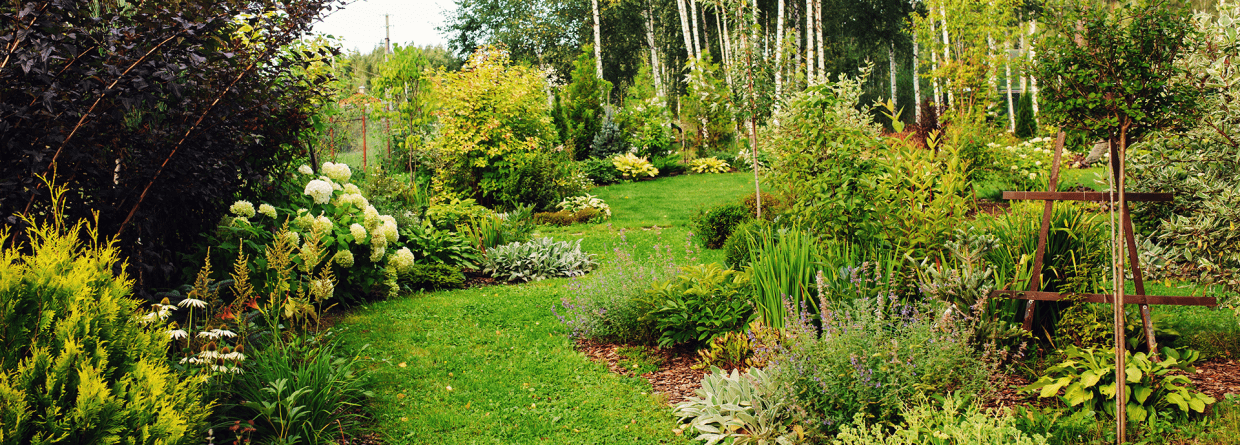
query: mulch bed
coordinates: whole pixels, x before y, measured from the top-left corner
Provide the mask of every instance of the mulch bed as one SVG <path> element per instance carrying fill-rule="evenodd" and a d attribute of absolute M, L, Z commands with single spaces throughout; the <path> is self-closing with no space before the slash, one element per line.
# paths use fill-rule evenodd
<path fill-rule="evenodd" d="M 665 396 L 667 404 L 672 405 L 685 401 L 689 397 L 694 395 L 694 391 L 701 387 L 701 380 L 709 371 L 691 369 L 696 360 L 696 354 L 690 349 L 682 348 L 648 349 L 649 354 L 663 357 L 663 363 L 656 372 L 639 375 L 650 382 L 655 393 Z M 616 351 L 624 345 L 577 341 L 577 350 L 587 355 L 591 360 L 606 363 L 610 371 L 622 375 L 634 375 L 631 371 L 619 365 L 621 358 Z"/>
<path fill-rule="evenodd" d="M 701 386 L 701 380 L 709 371 L 691 369 L 697 358 L 692 350 L 681 348 L 648 350 L 650 354 L 660 356 L 665 360 L 657 372 L 639 375 L 650 382 L 655 393 L 665 396 L 668 405 L 674 405 L 686 400 Z M 1226 393 L 1240 394 L 1240 362 L 1226 359 L 1214 359 L 1197 364 L 1195 373 L 1188 375 L 1197 389 L 1218 400 L 1223 400 Z M 991 384 L 998 389 L 993 396 L 981 404 L 987 408 L 1010 408 L 1016 406 L 1049 406 L 1055 403 L 1054 398 L 1038 399 L 1035 394 L 1022 393 L 1017 390 L 1033 383 L 1021 376 L 1000 373 L 993 376 Z M 618 374 L 633 376 L 631 371 L 618 364 L 622 357 L 616 352 L 622 345 L 584 341 L 578 341 L 576 348 L 594 361 L 606 363 L 610 371 Z"/>

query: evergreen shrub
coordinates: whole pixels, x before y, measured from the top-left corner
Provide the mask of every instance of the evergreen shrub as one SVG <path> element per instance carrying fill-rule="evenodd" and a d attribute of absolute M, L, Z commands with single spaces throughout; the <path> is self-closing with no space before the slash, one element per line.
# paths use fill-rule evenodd
<path fill-rule="evenodd" d="M 0 230 L 0 243 L 10 246 L 0 251 L 0 377 L 0 441 L 7 443 L 37 443 L 56 439 L 63 443 L 107 443 L 162 444 L 188 443 L 187 437 L 198 432 L 210 408 L 202 398 L 198 380 L 182 380 L 170 367 L 166 359 L 170 337 L 158 314 L 139 315 L 139 302 L 130 297 L 132 281 L 123 272 L 113 273 L 122 261 L 114 242 L 84 242 L 99 236 L 96 226 L 80 221 L 71 225 L 63 219 L 62 190 L 50 222 L 26 221 L 25 243 L 10 244 L 8 230 Z"/>

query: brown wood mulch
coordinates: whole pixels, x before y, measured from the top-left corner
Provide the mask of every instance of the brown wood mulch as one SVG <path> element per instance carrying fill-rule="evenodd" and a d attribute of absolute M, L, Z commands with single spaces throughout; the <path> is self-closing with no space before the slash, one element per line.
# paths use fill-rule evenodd
<path fill-rule="evenodd" d="M 709 371 L 691 369 L 697 358 L 692 349 L 678 348 L 668 348 L 660 349 L 648 348 L 647 352 L 652 355 L 662 357 L 663 362 L 658 371 L 640 375 L 652 385 L 654 393 L 664 396 L 667 404 L 672 405 L 685 401 L 689 397 L 694 395 L 694 391 L 701 387 L 701 380 Z M 632 376 L 633 372 L 623 367 L 618 363 L 623 358 L 616 352 L 622 345 L 584 341 L 577 341 L 577 350 L 587 355 L 591 360 L 606 363 L 610 371 L 618 374 Z"/>

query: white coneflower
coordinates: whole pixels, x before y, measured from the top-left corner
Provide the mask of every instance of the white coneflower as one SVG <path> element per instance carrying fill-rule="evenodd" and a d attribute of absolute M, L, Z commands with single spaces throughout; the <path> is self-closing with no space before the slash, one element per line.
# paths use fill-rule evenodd
<path fill-rule="evenodd" d="M 305 189 L 304 194 L 312 197 L 317 204 L 325 204 L 329 202 L 333 194 L 333 189 L 331 184 L 325 181 L 319 180 L 312 180 L 307 185 Z"/>
<path fill-rule="evenodd" d="M 362 225 L 357 223 L 350 224 L 350 233 L 353 238 L 355 243 L 360 245 L 366 243 L 367 239 L 367 233 L 366 229 Z"/>
<path fill-rule="evenodd" d="M 257 212 L 273 219 L 277 217 L 277 213 L 276 209 L 272 206 L 264 203 L 260 205 Z"/>
<path fill-rule="evenodd" d="M 303 164 L 298 168 L 298 172 L 305 175 L 313 175 L 314 173 L 312 168 L 308 165 Z"/>
<path fill-rule="evenodd" d="M 188 338 L 188 333 L 183 329 L 173 329 L 168 332 L 170 339 L 175 340 L 185 339 Z"/>
<path fill-rule="evenodd" d="M 200 331 L 196 337 L 209 339 L 211 340 L 215 340 L 219 338 L 218 334 L 210 330 L 206 331 Z M 201 353 L 205 353 L 209 351 L 204 351 Z"/>
<path fill-rule="evenodd" d="M 179 307 L 185 307 L 187 306 L 201 309 L 206 307 L 206 303 L 205 301 L 193 298 L 187 298 L 177 303 Z"/>
<path fill-rule="evenodd" d="M 211 331 L 219 337 L 227 338 L 231 338 L 236 337 L 235 333 L 229 330 L 225 329 L 212 329 Z"/>
<path fill-rule="evenodd" d="M 253 204 L 244 200 L 239 200 L 230 206 L 229 210 L 232 214 L 248 218 L 255 216 L 256 213 Z"/>

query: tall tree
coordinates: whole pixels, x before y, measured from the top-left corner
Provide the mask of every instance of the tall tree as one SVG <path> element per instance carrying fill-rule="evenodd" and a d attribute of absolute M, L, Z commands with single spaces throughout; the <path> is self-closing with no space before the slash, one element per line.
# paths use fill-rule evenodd
<path fill-rule="evenodd" d="M 597 77 L 601 79 L 603 76 L 601 49 L 602 48 L 600 30 L 600 24 L 598 0 L 591 0 L 593 24 L 594 50 L 594 55 L 596 66 Z"/>

